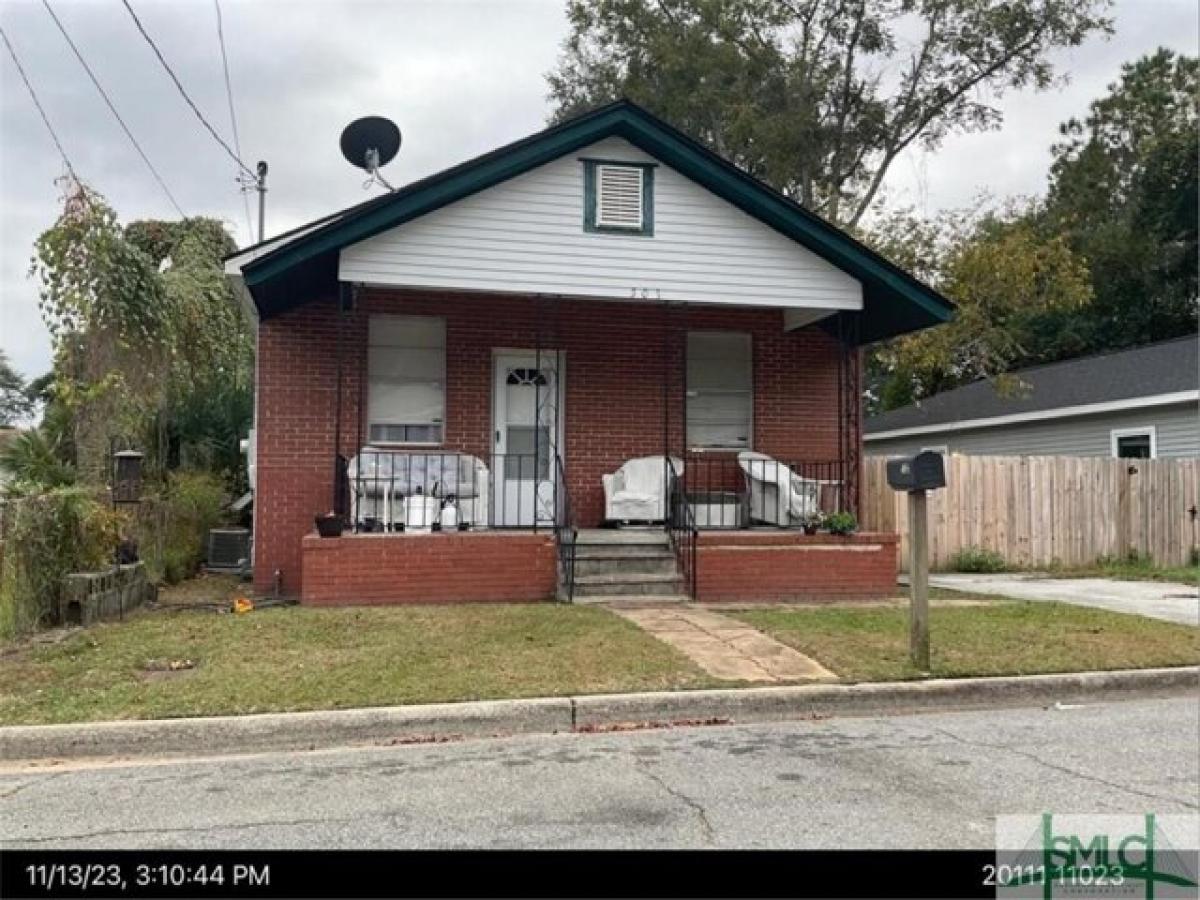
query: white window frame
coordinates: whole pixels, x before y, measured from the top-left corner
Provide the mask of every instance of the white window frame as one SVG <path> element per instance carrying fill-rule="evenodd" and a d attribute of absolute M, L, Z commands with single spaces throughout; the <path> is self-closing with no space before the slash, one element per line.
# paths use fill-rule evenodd
<path fill-rule="evenodd" d="M 1150 459 L 1158 459 L 1156 426 L 1141 426 L 1110 430 L 1110 440 L 1111 456 L 1119 459 L 1119 439 L 1127 437 L 1149 436 Z"/>
<path fill-rule="evenodd" d="M 685 341 L 689 340 L 692 334 L 711 334 L 734 335 L 744 338 L 747 346 L 749 377 L 749 387 L 744 391 L 740 389 L 730 389 L 724 393 L 744 393 L 748 395 L 749 409 L 747 442 L 745 446 L 707 445 L 701 446 L 693 444 L 691 437 L 691 422 L 686 410 L 695 390 L 689 383 L 685 387 L 685 406 L 684 439 L 690 453 L 702 454 L 707 453 L 737 452 L 753 450 L 755 445 L 756 391 L 754 359 L 754 342 L 752 333 L 745 331 L 714 329 L 689 329 L 686 334 Z M 685 382 L 687 371 L 687 363 L 685 359 Z"/>
<path fill-rule="evenodd" d="M 443 335 L 441 378 L 443 403 L 441 416 L 439 420 L 426 423 L 418 422 L 397 423 L 393 422 L 377 422 L 372 414 L 370 402 L 370 355 L 373 347 L 370 337 L 370 322 L 368 322 L 368 338 L 366 370 L 367 386 L 366 434 L 364 437 L 366 445 L 380 447 L 406 447 L 435 448 L 444 446 L 446 436 L 447 404 L 446 390 L 447 376 L 447 347 L 446 318 L 438 316 L 395 314 L 379 314 L 368 317 L 372 319 L 413 319 L 436 320 L 441 322 Z M 373 440 L 371 436 L 372 428 L 376 425 L 418 425 L 437 426 L 441 433 L 441 441 L 401 441 Z"/>

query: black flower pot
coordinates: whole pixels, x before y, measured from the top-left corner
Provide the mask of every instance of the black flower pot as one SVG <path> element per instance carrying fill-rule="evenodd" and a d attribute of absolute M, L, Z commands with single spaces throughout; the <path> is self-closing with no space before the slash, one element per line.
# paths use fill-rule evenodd
<path fill-rule="evenodd" d="M 318 533 L 322 538 L 336 537 L 340 536 L 344 530 L 344 522 L 342 516 L 335 514 L 325 514 L 314 517 Z"/>

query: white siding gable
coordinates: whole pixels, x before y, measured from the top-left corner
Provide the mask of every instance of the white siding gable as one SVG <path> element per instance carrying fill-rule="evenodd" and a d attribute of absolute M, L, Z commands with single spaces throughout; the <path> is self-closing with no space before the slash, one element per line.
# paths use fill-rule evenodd
<path fill-rule="evenodd" d="M 609 138 L 340 251 L 340 280 L 379 285 L 621 298 L 646 296 L 684 302 L 807 308 L 821 310 L 862 309 L 859 281 L 663 164 L 653 172 L 653 236 L 584 231 L 584 159 L 653 163 L 654 158 L 620 138 Z"/>

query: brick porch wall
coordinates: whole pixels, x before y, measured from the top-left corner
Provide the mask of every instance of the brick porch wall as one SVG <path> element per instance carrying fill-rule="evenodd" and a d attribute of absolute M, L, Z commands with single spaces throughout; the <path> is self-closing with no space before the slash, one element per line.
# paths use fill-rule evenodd
<path fill-rule="evenodd" d="M 481 532 L 450 534 L 363 534 L 321 539 L 313 533 L 302 538 L 302 602 L 307 605 L 343 605 L 472 602 L 516 602 L 553 599 L 557 586 L 557 554 L 552 533 Z"/>
<path fill-rule="evenodd" d="M 897 535 L 881 533 L 859 533 L 845 538 L 824 534 L 809 536 L 802 533 L 755 531 L 701 532 L 697 547 L 698 591 L 701 602 L 734 601 L 749 602 L 873 600 L 895 595 L 896 591 Z"/>
<path fill-rule="evenodd" d="M 541 316 L 543 348 L 564 351 L 564 459 L 574 508 L 581 527 L 598 525 L 604 513 L 601 477 L 632 457 L 662 453 L 664 401 L 669 405 L 669 443 L 675 453 L 683 446 L 683 383 L 680 339 L 670 348 L 673 373 L 668 398 L 663 395 L 664 311 L 656 305 L 578 300 L 544 301 L 511 296 L 372 290 L 363 292 L 343 323 L 343 378 L 340 452 L 351 457 L 359 446 L 359 404 L 363 400 L 368 316 L 380 313 L 443 316 L 447 330 L 445 449 L 483 455 L 491 453 L 492 353 L 495 348 L 533 349 Z M 259 325 L 257 488 L 255 503 L 255 588 L 270 592 L 277 569 L 286 595 L 302 594 L 301 541 L 313 531 L 313 516 L 332 508 L 337 327 L 335 298 L 324 296 Z M 670 312 L 669 327 L 745 331 L 753 335 L 754 448 L 782 459 L 833 460 L 838 454 L 838 347 L 835 339 L 817 326 L 786 333 L 781 311 L 703 307 Z"/>

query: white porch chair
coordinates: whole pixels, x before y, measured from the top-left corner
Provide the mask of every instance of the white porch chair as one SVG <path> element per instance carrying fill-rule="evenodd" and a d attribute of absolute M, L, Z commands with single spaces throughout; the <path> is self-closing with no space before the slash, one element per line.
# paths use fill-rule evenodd
<path fill-rule="evenodd" d="M 749 451 L 738 453 L 738 461 L 746 480 L 749 496 L 749 515 L 752 520 L 785 528 L 798 525 L 803 518 L 821 511 L 822 490 L 826 485 L 841 489 L 841 481 L 802 478 L 784 464 L 765 454 Z"/>
<path fill-rule="evenodd" d="M 347 469 L 350 491 L 351 521 L 361 526 L 368 519 L 378 520 L 388 532 L 404 521 L 404 506 L 402 499 L 418 490 L 444 498 L 453 495 L 456 500 L 459 523 L 478 529 L 488 526 L 489 470 L 482 460 L 469 454 L 390 451 L 365 448 L 360 454 L 351 459 Z"/>
<path fill-rule="evenodd" d="M 602 480 L 605 496 L 605 519 L 612 521 L 663 521 L 665 516 L 666 475 L 664 457 L 660 455 L 632 459 L 625 462 L 615 473 L 602 475 Z M 682 459 L 671 457 L 675 473 L 682 475 L 684 465 Z"/>

